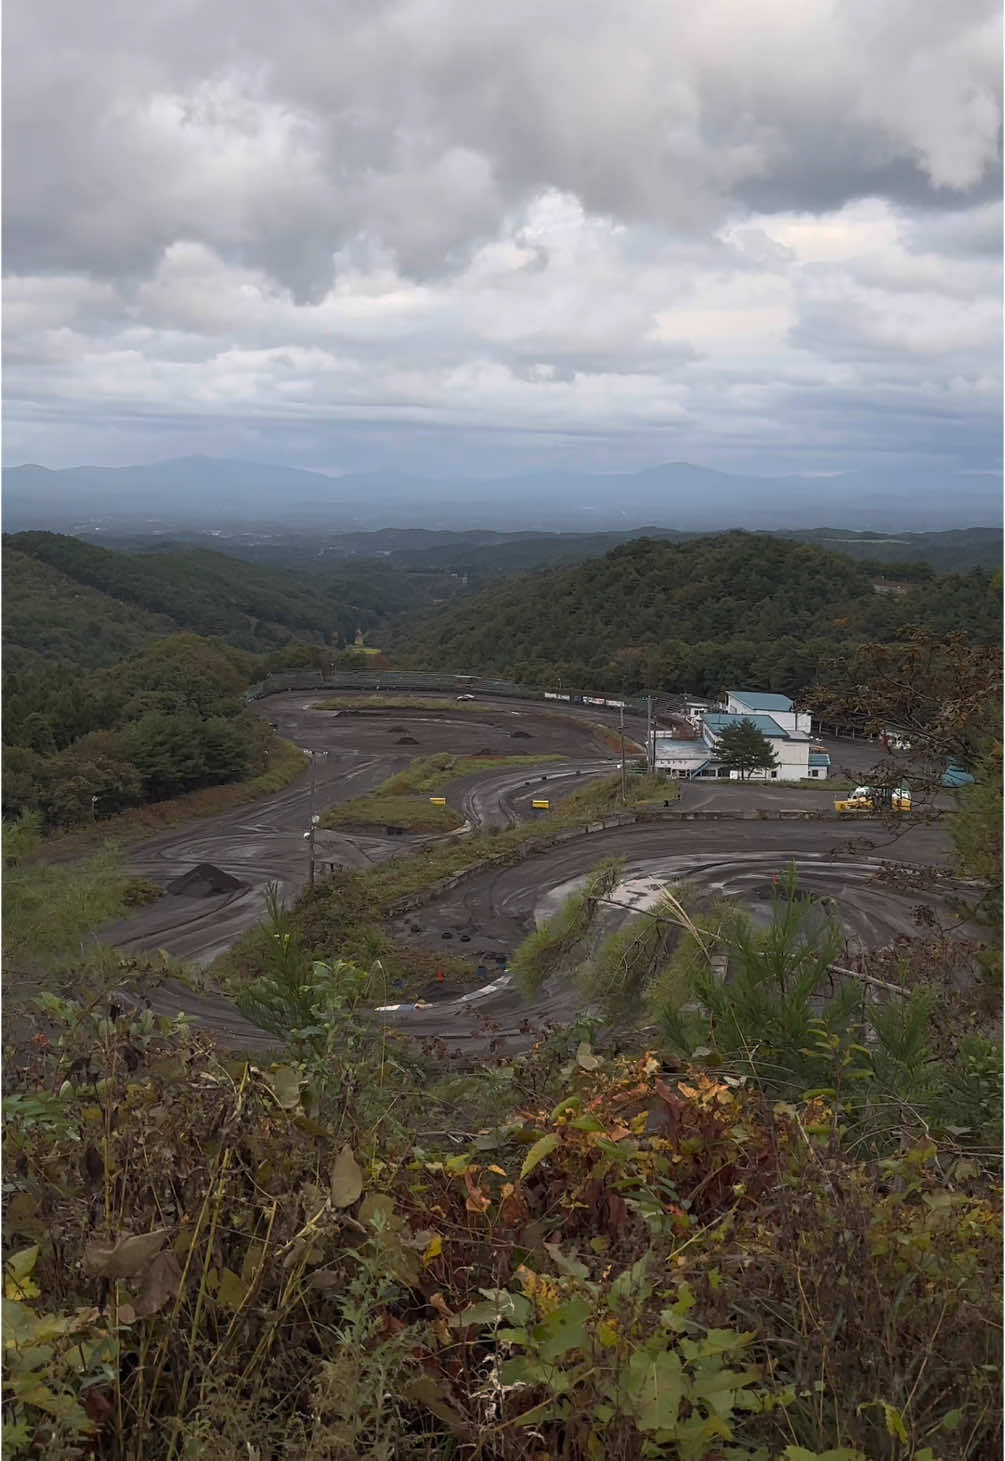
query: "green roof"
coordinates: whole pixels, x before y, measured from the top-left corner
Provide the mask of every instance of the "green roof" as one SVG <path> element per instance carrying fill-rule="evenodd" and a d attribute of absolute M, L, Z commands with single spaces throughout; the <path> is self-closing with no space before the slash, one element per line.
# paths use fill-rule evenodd
<path fill-rule="evenodd" d="M 774 711 L 791 712 L 794 708 L 792 700 L 783 695 L 753 690 L 728 690 L 728 696 L 740 701 L 754 711 L 770 712 Z"/>
<path fill-rule="evenodd" d="M 738 725 L 745 721 L 752 723 L 764 736 L 778 738 L 791 739 L 790 735 L 769 715 L 765 714 L 733 712 L 716 712 L 702 715 L 703 723 L 717 736 L 726 728 Z"/>

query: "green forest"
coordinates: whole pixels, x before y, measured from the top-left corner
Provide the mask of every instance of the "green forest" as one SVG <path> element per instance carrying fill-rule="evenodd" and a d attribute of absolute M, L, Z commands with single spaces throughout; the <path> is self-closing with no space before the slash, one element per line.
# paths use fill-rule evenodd
<path fill-rule="evenodd" d="M 277 743 L 265 723 L 245 708 L 244 691 L 270 671 L 301 665 L 321 667 L 339 655 L 336 646 L 351 641 L 358 626 L 380 621 L 377 609 L 363 609 L 330 583 L 304 585 L 296 576 L 259 567 L 202 548 L 141 553 L 118 552 L 57 534 L 34 532 L 4 537 L 4 697 L 3 815 L 35 813 L 49 832 L 108 818 L 126 809 L 261 775 L 269 768 Z"/>
<path fill-rule="evenodd" d="M 659 541 L 686 543 L 708 535 L 652 527 L 625 533 L 564 533 L 511 535 L 493 534 L 490 542 L 470 541 L 471 534 L 452 534 L 447 542 L 429 546 L 392 546 L 387 553 L 392 564 L 411 576 L 434 573 L 438 569 L 462 576 L 469 590 L 480 589 L 500 579 L 537 570 L 584 562 L 644 537 Z M 902 578 L 929 576 L 935 571 L 966 571 L 974 567 L 996 568 L 1002 560 L 1002 535 L 999 529 L 979 528 L 927 534 L 904 534 L 894 538 L 839 529 L 823 528 L 798 532 L 764 535 L 818 546 L 868 564 L 877 573 Z M 379 533 L 359 536 L 380 539 Z M 367 551 L 362 541 L 357 551 Z"/>
<path fill-rule="evenodd" d="M 22 668 L 4 676 L 3 816 L 38 812 L 49 829 L 68 828 L 90 818 L 104 819 L 130 807 L 258 774 L 265 768 L 274 738 L 265 722 L 246 709 L 243 694 L 258 668 L 258 659 L 194 635 L 181 634 L 147 645 L 112 667 L 70 674 L 61 666 Z"/>
<path fill-rule="evenodd" d="M 736 533 L 681 542 L 634 539 L 602 557 L 511 579 L 439 606 L 401 572 L 379 561 L 319 564 L 315 576 L 278 571 L 203 549 L 121 553 L 52 533 L 24 533 L 4 539 L 4 815 L 37 812 L 50 830 L 261 773 L 269 753 L 269 735 L 242 702 L 246 687 L 273 670 L 340 660 L 357 628 L 403 626 L 390 652 L 402 666 L 503 675 L 524 683 L 614 690 L 714 693 L 739 680 L 795 696 L 859 643 L 891 642 L 910 626 L 941 634 L 963 631 L 978 645 L 997 644 L 1001 635 L 1000 578 L 978 567 L 965 574 L 937 574 L 926 564 L 900 565 L 894 582 L 878 577 L 878 566 L 770 535 Z"/>
<path fill-rule="evenodd" d="M 52 533 L 26 533 L 4 538 L 4 681 L 3 814 L 8 817 L 34 812 L 49 832 L 108 818 L 124 810 L 265 773 L 278 745 L 266 723 L 245 708 L 244 691 L 270 671 L 290 666 L 326 664 L 357 627 L 354 607 L 280 574 L 202 549 L 141 555 L 116 552 Z"/>
<path fill-rule="evenodd" d="M 857 642 L 892 641 L 909 626 L 941 634 L 963 630 L 978 644 L 996 644 L 1001 636 L 1001 577 L 979 567 L 965 574 L 935 574 L 928 564 L 898 566 L 895 592 L 876 591 L 887 587 L 876 565 L 771 536 L 736 532 L 680 544 L 644 539 L 623 545 L 597 560 L 509 580 L 445 609 L 422 624 L 401 646 L 400 659 L 412 667 L 501 674 L 526 683 L 615 690 L 714 693 L 738 681 L 793 695 L 805 689 L 835 652 Z"/>
<path fill-rule="evenodd" d="M 329 642 L 335 633 L 352 638 L 358 623 L 354 606 L 311 586 L 304 588 L 294 576 L 266 570 L 202 548 L 139 554 L 111 551 L 60 533 L 30 532 L 4 537 L 4 638 L 8 644 L 82 664 L 114 663 L 120 656 L 119 643 L 110 627 L 121 622 L 124 635 L 131 634 L 128 650 L 181 629 L 209 637 L 217 636 L 242 649 L 260 653 L 287 643 L 292 637 L 311 637 L 319 643 Z"/>
<path fill-rule="evenodd" d="M 373 557 L 327 552 L 322 544 L 295 538 L 249 544 L 230 539 L 208 548 L 205 533 L 198 543 L 176 542 L 157 537 L 107 539 L 101 544 L 51 532 L 28 532 L 4 536 L 5 557 L 19 559 L 19 575 L 5 588 L 4 605 L 9 625 L 18 618 L 17 632 L 5 635 L 11 643 L 42 642 L 43 652 L 65 652 L 71 644 L 85 654 L 106 656 L 89 662 L 113 662 L 118 656 L 80 632 L 85 598 L 90 600 L 91 622 L 125 614 L 95 600 L 95 594 L 168 624 L 167 633 L 180 628 L 208 636 L 219 636 L 244 649 L 259 653 L 297 638 L 350 642 L 360 628 L 371 642 L 382 644 L 399 627 L 466 589 L 454 571 L 420 559 L 414 568 L 373 550 Z M 62 603 L 47 614 L 43 598 L 54 589 Z"/>

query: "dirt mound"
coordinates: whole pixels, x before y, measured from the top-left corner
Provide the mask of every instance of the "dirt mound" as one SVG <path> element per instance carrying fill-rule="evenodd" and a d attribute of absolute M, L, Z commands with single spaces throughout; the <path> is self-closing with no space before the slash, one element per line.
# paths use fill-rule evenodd
<path fill-rule="evenodd" d="M 186 873 L 172 880 L 167 886 L 165 891 L 172 896 L 205 897 L 236 892 L 246 886 L 237 879 L 212 864 L 201 863 Z"/>

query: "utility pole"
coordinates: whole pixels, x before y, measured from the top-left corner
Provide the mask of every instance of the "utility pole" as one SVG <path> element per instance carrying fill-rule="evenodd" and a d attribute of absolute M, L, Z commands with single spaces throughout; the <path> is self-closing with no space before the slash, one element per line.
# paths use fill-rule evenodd
<path fill-rule="evenodd" d="M 650 773 L 655 772 L 655 749 L 653 715 L 653 698 L 650 694 L 647 698 L 647 762 Z"/>
<path fill-rule="evenodd" d="M 320 819 L 319 814 L 312 814 L 310 829 L 307 835 L 309 843 L 309 885 L 313 886 L 315 882 L 316 872 L 315 837 L 317 826 Z"/>
<path fill-rule="evenodd" d="M 621 799 L 623 804 L 627 804 L 626 767 L 624 728 L 624 708 L 622 704 L 619 711 L 619 720 L 621 767 Z"/>

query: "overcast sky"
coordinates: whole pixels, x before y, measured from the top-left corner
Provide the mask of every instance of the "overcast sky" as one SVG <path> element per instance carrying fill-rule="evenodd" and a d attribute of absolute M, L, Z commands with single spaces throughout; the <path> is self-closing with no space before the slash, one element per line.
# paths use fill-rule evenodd
<path fill-rule="evenodd" d="M 923 461 L 975 473 L 1001 466 L 1001 28 L 999 0 L 411 0 L 293 0 L 287 5 L 217 0 L 8 0 L 4 29 L 5 461 L 121 464 L 201 451 L 336 471 L 383 467 L 489 474 L 547 465 L 603 471 L 675 460 L 765 474 Z"/>

